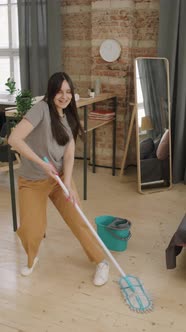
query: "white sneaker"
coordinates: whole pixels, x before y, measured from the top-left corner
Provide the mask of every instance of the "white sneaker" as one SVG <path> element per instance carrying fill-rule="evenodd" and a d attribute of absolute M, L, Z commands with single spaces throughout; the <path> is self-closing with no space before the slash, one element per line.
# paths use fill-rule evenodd
<path fill-rule="evenodd" d="M 27 266 L 23 267 L 21 270 L 21 275 L 24 276 L 29 276 L 33 271 L 39 259 L 37 256 L 36 256 L 33 263 L 32 267 L 30 268 Z"/>
<path fill-rule="evenodd" d="M 98 264 L 96 270 L 95 275 L 93 281 L 94 285 L 99 286 L 103 285 L 108 281 L 109 275 L 109 265 L 107 261 L 105 260 L 102 261 L 102 262 Z"/>

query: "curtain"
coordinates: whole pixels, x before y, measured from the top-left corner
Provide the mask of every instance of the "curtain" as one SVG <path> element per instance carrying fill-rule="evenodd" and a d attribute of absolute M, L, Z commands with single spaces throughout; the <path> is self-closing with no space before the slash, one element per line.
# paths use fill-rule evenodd
<path fill-rule="evenodd" d="M 61 71 L 62 64 L 61 57 L 61 26 L 60 3 L 58 0 L 53 1 L 47 0 L 34 0 L 36 1 L 28 0 L 24 1 L 22 0 L 18 0 L 18 11 L 19 33 L 19 46 L 20 60 L 21 82 L 21 88 L 31 90 L 33 96 L 44 95 L 46 91 L 48 78 L 53 73 L 57 71 Z"/>
<path fill-rule="evenodd" d="M 160 14 L 159 31 L 158 52 L 159 56 L 168 58 L 170 66 L 170 70 L 171 112 L 172 139 L 173 161 L 173 182 L 176 183 L 183 181 L 183 179 L 186 185 L 186 106 L 186 60 L 186 16 L 186 0 L 160 0 Z"/>
<path fill-rule="evenodd" d="M 168 118 L 167 113 L 167 81 L 166 66 L 164 60 L 160 59 L 140 59 L 137 61 L 143 97 L 144 107 L 145 111 L 145 115 L 149 115 L 152 121 L 153 129 L 152 134 L 153 138 L 159 137 L 161 138 L 165 130 L 168 126 L 167 119 Z"/>

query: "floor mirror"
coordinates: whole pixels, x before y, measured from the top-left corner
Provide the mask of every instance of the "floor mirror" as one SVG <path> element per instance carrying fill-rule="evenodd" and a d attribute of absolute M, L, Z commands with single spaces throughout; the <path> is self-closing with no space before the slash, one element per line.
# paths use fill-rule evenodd
<path fill-rule="evenodd" d="M 135 101 L 136 115 L 136 126 L 137 148 L 137 167 L 138 189 L 139 193 L 147 193 L 170 189 L 172 185 L 171 156 L 171 137 L 170 114 L 170 98 L 169 75 L 169 64 L 167 58 L 136 58 L 134 62 Z"/>

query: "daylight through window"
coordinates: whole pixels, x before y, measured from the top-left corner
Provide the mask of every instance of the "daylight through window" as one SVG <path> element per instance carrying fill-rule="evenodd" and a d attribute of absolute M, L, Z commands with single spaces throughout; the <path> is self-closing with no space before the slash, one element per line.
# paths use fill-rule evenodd
<path fill-rule="evenodd" d="M 20 82 L 20 75 L 19 52 L 19 42 L 18 23 L 18 19 L 17 0 L 0 0 L 0 29 L 1 33 L 0 40 L 0 94 L 6 93 L 6 88 L 5 84 L 8 78 L 11 77 L 15 80 L 17 89 L 21 89 Z"/>

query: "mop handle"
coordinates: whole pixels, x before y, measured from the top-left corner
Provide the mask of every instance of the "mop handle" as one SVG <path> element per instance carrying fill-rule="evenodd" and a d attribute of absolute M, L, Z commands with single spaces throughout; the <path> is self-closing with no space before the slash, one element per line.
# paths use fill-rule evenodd
<path fill-rule="evenodd" d="M 123 277 L 126 277 L 126 275 L 108 249 L 105 245 L 103 241 L 102 241 L 93 227 L 76 202 L 74 203 L 76 209 L 79 213 L 82 218 L 88 227 L 99 243 L 104 250 L 107 255 L 113 263 Z M 62 181 L 58 175 L 55 175 L 57 181 L 60 186 L 63 190 L 66 196 L 69 197 L 69 192 Z M 47 157 L 44 157 L 43 160 L 47 163 L 49 163 L 49 161 Z"/>
<path fill-rule="evenodd" d="M 100 238 L 95 230 L 88 220 L 87 218 L 82 211 L 76 202 L 75 201 L 75 205 L 74 203 L 76 209 L 79 213 L 88 227 L 95 237 L 101 246 L 104 250 L 106 254 L 107 254 L 115 266 L 123 277 L 126 277 L 126 275 L 112 255 L 108 249 Z M 57 181 L 67 197 L 69 196 L 69 192 L 62 181 L 58 175 L 55 176 Z"/>

